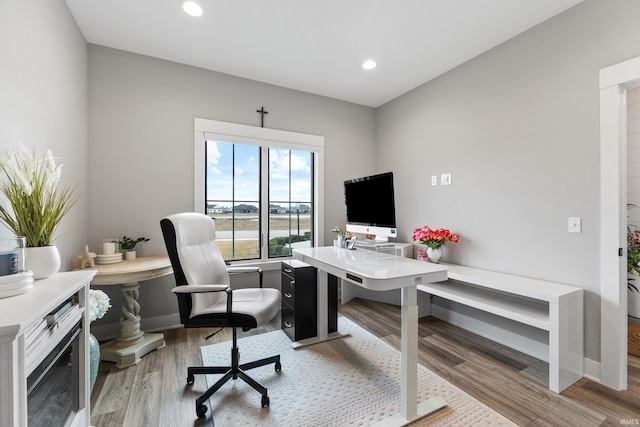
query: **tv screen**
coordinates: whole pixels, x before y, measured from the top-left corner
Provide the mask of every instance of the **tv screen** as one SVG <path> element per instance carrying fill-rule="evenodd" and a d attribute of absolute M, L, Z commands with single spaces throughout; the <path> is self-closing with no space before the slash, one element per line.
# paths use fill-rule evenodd
<path fill-rule="evenodd" d="M 361 224 L 380 227 L 396 227 L 394 194 L 393 175 L 392 171 L 381 174 L 344 181 L 344 188 L 347 222 L 354 224 Z"/>

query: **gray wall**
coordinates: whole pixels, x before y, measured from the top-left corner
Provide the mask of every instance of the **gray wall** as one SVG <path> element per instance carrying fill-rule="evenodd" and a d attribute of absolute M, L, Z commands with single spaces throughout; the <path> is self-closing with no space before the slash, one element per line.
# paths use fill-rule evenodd
<path fill-rule="evenodd" d="M 64 1 L 2 0 L 0 7 L 0 152 L 12 149 L 19 143 L 30 149 L 34 146 L 43 153 L 49 148 L 63 165 L 62 181 L 77 186 L 78 202 L 62 222 L 57 233 L 58 238 L 55 242 L 61 253 L 63 270 L 70 269 L 76 257 L 87 242 L 87 106 L 87 45 Z M 9 236 L 9 231 L 1 225 L 0 236 Z"/>
<path fill-rule="evenodd" d="M 342 180 L 370 173 L 375 168 L 375 111 L 370 108 L 157 59 L 89 44 L 90 131 L 89 154 L 91 190 L 89 208 L 90 229 L 89 242 L 96 249 L 104 237 L 145 236 L 152 238 L 144 250 L 147 255 L 165 253 L 158 222 L 164 215 L 193 209 L 193 173 L 194 117 L 260 126 L 260 115 L 255 111 L 263 105 L 269 113 L 265 118 L 265 127 L 324 136 L 326 172 L 324 176 L 325 196 L 325 240 L 331 241 L 330 229 L 345 222 L 342 191 Z M 140 291 L 141 316 L 148 319 L 177 312 L 177 304 L 169 289 L 174 285 L 171 277 L 142 284 Z M 117 321 L 118 311 L 112 309 L 98 325 Z M 106 289 L 109 294 L 119 302 L 118 289 Z"/>
<path fill-rule="evenodd" d="M 423 225 L 449 228 L 462 236 L 460 244 L 447 246 L 444 259 L 466 265 L 580 286 L 586 289 L 585 318 L 585 357 L 598 361 L 600 357 L 600 302 L 598 277 L 599 217 L 599 69 L 640 55 L 640 2 L 628 0 L 603 1 L 588 0 L 581 4 L 379 108 L 377 114 L 378 169 L 391 169 L 397 174 L 399 231 L 402 240 L 410 241 L 412 228 Z M 452 172 L 452 185 L 431 187 L 429 176 Z M 568 217 L 582 217 L 583 234 L 568 234 Z"/>

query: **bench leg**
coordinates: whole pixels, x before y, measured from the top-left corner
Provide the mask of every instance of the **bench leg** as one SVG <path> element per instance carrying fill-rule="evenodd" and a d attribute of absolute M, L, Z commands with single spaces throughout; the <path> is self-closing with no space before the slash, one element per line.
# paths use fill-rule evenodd
<path fill-rule="evenodd" d="M 584 374 L 583 304 L 583 298 L 574 298 L 563 302 L 549 304 L 550 327 L 549 334 L 549 388 L 554 392 L 559 393 L 580 379 Z"/>

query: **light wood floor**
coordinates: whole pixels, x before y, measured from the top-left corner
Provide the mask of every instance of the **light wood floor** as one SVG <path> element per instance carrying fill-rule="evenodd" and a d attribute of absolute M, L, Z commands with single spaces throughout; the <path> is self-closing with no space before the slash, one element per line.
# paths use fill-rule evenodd
<path fill-rule="evenodd" d="M 616 392 L 584 378 L 561 394 L 555 394 L 547 389 L 548 366 L 542 362 L 431 317 L 419 319 L 419 360 L 423 365 L 520 426 L 605 426 L 638 425 L 640 421 L 640 358 L 629 356 L 628 389 L 623 392 Z M 207 389 L 204 378 L 197 376 L 193 387 L 186 386 L 186 367 L 201 365 L 199 346 L 232 339 L 230 330 L 224 330 L 209 340 L 203 340 L 212 330 L 175 329 L 165 331 L 166 347 L 144 357 L 138 365 L 120 370 L 112 363 L 102 362 L 91 400 L 92 410 L 91 422 L 94 427 L 121 426 L 135 427 L 150 426 L 174 427 L 185 426 L 213 426 L 208 414 L 205 420 L 197 419 L 195 413 L 195 398 Z M 355 299 L 340 307 L 340 313 L 397 348 L 400 341 L 400 312 L 398 307 L 359 299 Z M 241 336 L 271 331 L 279 328 L 279 316 L 269 324 Z M 256 392 L 256 406 L 261 401 Z"/>

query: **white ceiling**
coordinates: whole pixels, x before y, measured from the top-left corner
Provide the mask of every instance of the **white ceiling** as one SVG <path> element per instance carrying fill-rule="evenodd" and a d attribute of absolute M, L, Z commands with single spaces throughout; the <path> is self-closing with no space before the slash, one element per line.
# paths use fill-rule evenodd
<path fill-rule="evenodd" d="M 203 16 L 196 18 L 183 14 L 178 0 L 65 0 L 88 42 L 234 75 L 372 107 L 377 107 L 577 4 L 583 0 L 213 0 L 199 0 L 205 10 Z M 360 67 L 365 59 L 374 59 L 379 66 L 367 72 Z"/>

